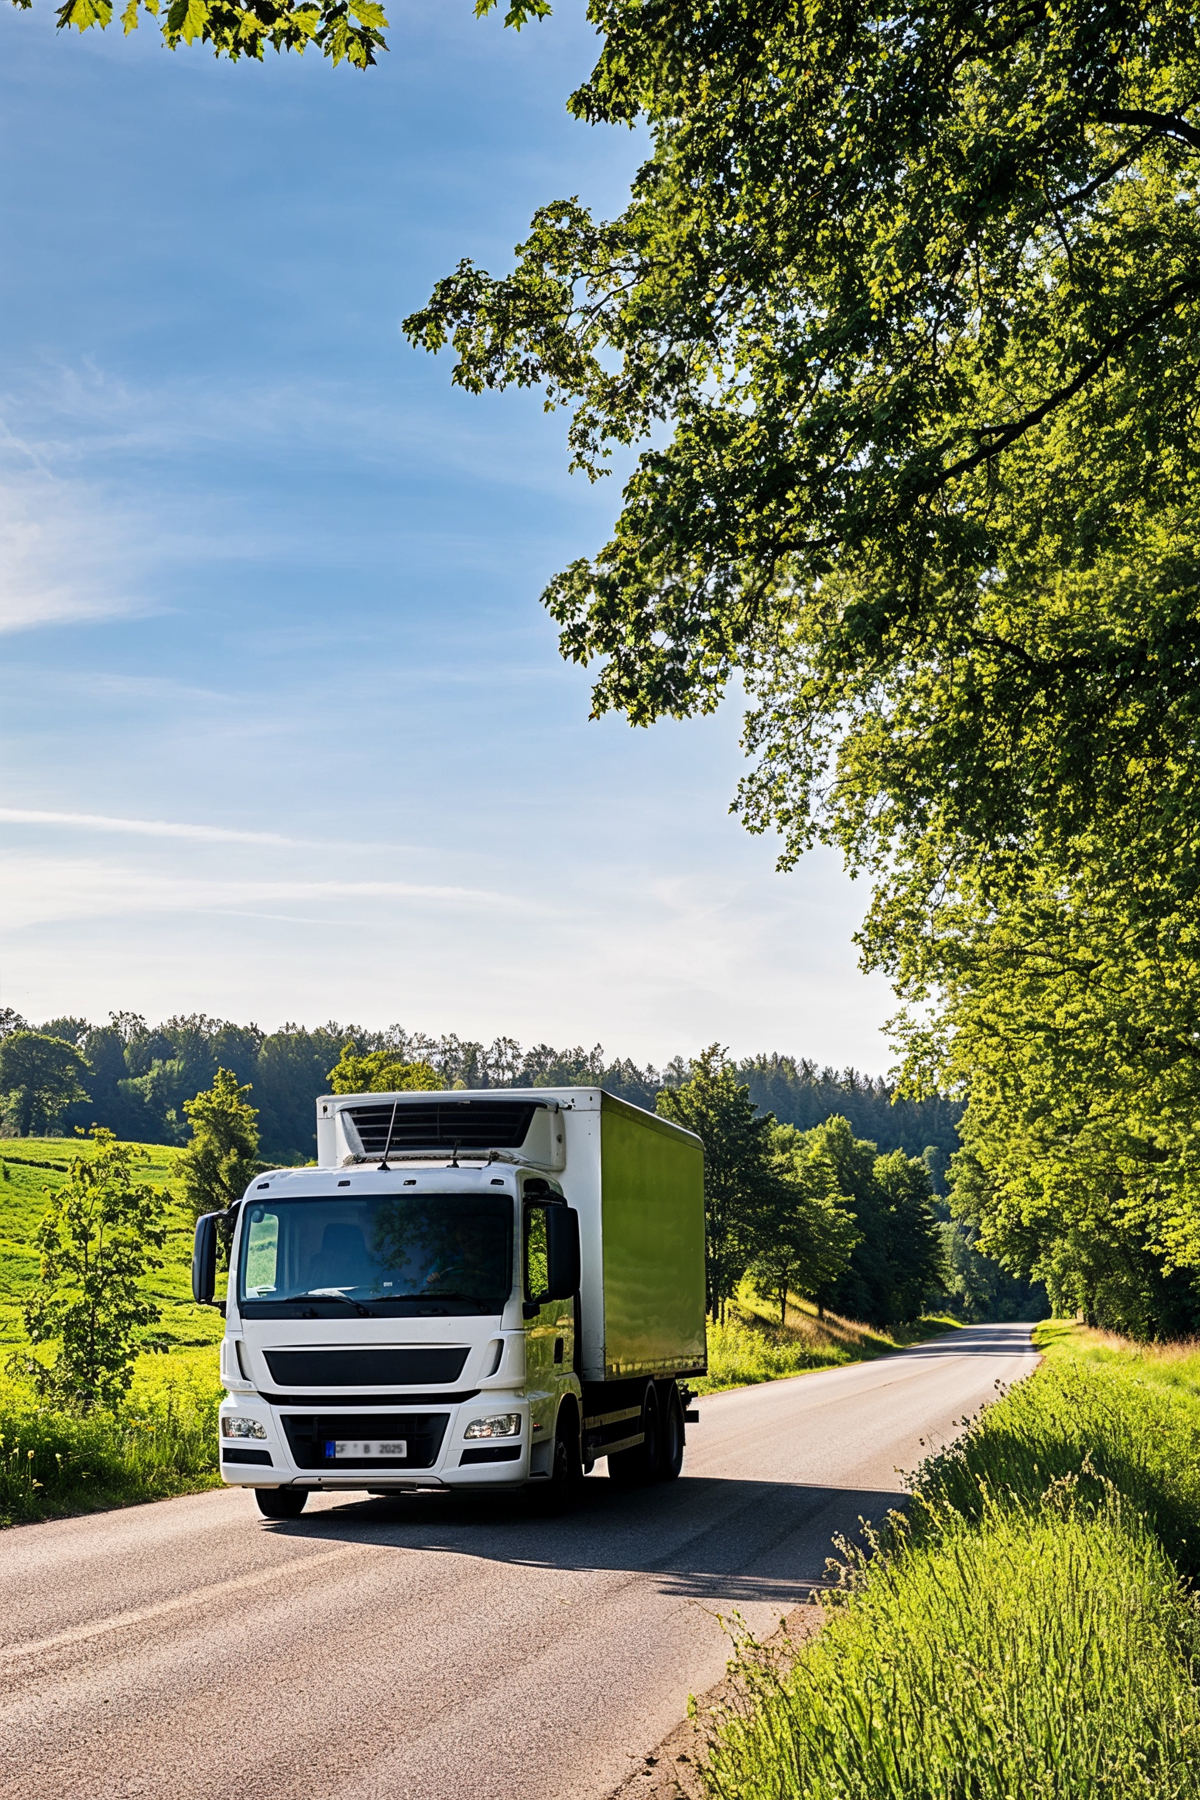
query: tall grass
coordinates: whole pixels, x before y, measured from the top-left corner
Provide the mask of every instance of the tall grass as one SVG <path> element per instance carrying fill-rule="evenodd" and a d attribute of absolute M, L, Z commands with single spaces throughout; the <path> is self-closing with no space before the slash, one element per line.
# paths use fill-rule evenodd
<path fill-rule="evenodd" d="M 742 1650 L 740 1698 L 717 1723 L 705 1779 L 718 1800 L 868 1800 L 1181 1800 L 1200 1799 L 1200 1612 L 1186 1581 L 1200 1576 L 1200 1392 L 1181 1376 L 1183 1361 L 1075 1339 L 1034 1375 L 981 1414 L 957 1444 L 931 1458 L 917 1474 L 910 1518 L 885 1525 L 869 1558 L 850 1556 L 821 1637 L 793 1660 L 771 1658 L 748 1644 Z"/>
<path fill-rule="evenodd" d="M 1200 1403 L 1188 1393 L 1146 1377 L 1142 1360 L 1134 1355 L 1129 1362 L 1110 1366 L 1071 1359 L 1055 1361 L 1012 1391 L 1002 1403 L 985 1409 L 962 1439 L 927 1461 L 918 1481 L 918 1525 L 922 1507 L 945 1505 L 978 1523 L 988 1503 L 1031 1508 L 1051 1484 L 1069 1476 L 1078 1482 L 1082 1496 L 1097 1500 L 1107 1484 L 1117 1490 L 1156 1534 L 1182 1575 L 1200 1577 Z"/>
<path fill-rule="evenodd" d="M 967 1800 L 1116 1800 L 1124 1796 L 1200 1797 L 1200 1694 L 1193 1676 L 1200 1651 L 1200 1620 L 1155 1536 L 1114 1497 L 1091 1509 L 1060 1488 L 1030 1516 L 1012 1511 L 990 1515 L 983 1531 L 950 1513 L 936 1541 L 916 1551 L 892 1548 L 859 1572 L 844 1603 L 808 1653 L 784 1676 L 763 1661 L 749 1665 L 743 1710 L 730 1715 L 708 1764 L 708 1788 L 723 1800 Z"/>
<path fill-rule="evenodd" d="M 795 1334 L 791 1335 L 730 1310 L 724 1322 L 708 1322 L 708 1369 L 707 1376 L 693 1384 L 699 1392 L 749 1385 L 792 1375 L 816 1368 L 836 1366 L 852 1360 L 853 1352 L 841 1344 L 814 1342 Z"/>

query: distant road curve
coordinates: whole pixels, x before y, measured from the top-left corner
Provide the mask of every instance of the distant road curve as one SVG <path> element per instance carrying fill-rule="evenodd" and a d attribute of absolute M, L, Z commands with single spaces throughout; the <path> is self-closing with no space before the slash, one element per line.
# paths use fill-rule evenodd
<path fill-rule="evenodd" d="M 704 1398 L 679 1483 L 647 1492 L 617 1491 L 597 1472 L 578 1515 L 539 1523 L 499 1504 L 416 1497 L 391 1501 L 319 1497 L 298 1523 L 265 1524 L 248 1495 L 227 1491 L 0 1533 L 0 1795 L 22 1800 L 401 1800 L 604 1800 L 685 1714 L 687 1698 L 720 1680 L 729 1650 L 718 1616 L 739 1612 L 751 1630 L 764 1635 L 821 1580 L 832 1537 L 899 1502 L 899 1476 L 986 1400 L 1035 1366 L 1027 1325 L 973 1327 L 877 1361 Z"/>

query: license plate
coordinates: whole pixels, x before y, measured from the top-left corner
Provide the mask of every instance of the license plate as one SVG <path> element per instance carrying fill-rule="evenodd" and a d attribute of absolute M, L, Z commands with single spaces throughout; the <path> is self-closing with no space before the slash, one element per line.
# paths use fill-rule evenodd
<path fill-rule="evenodd" d="M 329 1440 L 325 1445 L 326 1458 L 332 1460 L 362 1460 L 376 1458 L 405 1458 L 407 1454 L 407 1440 Z"/>

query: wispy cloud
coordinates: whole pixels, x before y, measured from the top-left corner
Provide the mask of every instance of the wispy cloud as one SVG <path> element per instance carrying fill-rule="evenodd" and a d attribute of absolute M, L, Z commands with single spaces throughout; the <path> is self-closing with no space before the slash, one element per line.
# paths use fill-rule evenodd
<path fill-rule="evenodd" d="M 567 478 L 562 435 L 547 431 L 540 401 L 509 394 L 503 409 L 483 403 L 460 409 L 440 402 L 445 373 L 417 357 L 381 394 L 377 379 L 273 380 L 253 384 L 176 376 L 140 383 L 124 380 L 92 364 L 54 366 L 37 371 L 5 396 L 5 407 L 45 466 L 60 470 L 113 457 L 163 461 L 254 445 L 260 453 L 281 450 L 292 458 L 300 447 L 306 454 L 386 470 L 438 467 L 497 485 L 562 496 L 569 491 L 585 506 L 593 494 L 585 482 Z M 631 455 L 618 451 L 613 467 L 621 471 Z"/>
<path fill-rule="evenodd" d="M 198 507 L 195 482 L 164 479 L 165 451 L 152 473 L 140 474 L 121 464 L 120 449 L 79 431 L 73 442 L 52 440 L 20 423 L 31 407 L 6 397 L 6 418 L 0 419 L 0 634 L 78 622 L 164 611 L 165 578 L 176 569 L 242 561 L 263 561 L 294 548 L 283 522 L 269 523 L 208 484 Z M 132 491 L 143 497 L 140 504 L 123 497 Z"/>
<path fill-rule="evenodd" d="M 467 909 L 476 913 L 545 914 L 551 910 L 545 903 L 496 891 L 451 884 L 425 883 L 391 879 L 247 879 L 177 875 L 83 859 L 16 857 L 8 859 L 4 883 L 3 922 L 12 931 L 73 919 L 184 913 L 245 913 L 298 905 L 314 910 L 340 902 L 340 918 L 348 901 L 363 911 L 382 905 Z"/>
<path fill-rule="evenodd" d="M 282 847 L 316 847 L 313 840 L 297 839 L 270 832 L 248 831 L 216 826 L 159 820 L 143 820 L 84 813 L 0 807 L 0 823 L 24 825 L 61 826 L 107 833 L 119 833 L 210 842 L 238 843 Z"/>
<path fill-rule="evenodd" d="M 41 469 L 0 474 L 0 632 L 12 632 L 49 624 L 106 617 L 147 610 L 147 602 L 137 579 L 142 573 L 144 531 L 140 522 L 107 506 L 97 491 L 83 481 L 63 481 Z"/>

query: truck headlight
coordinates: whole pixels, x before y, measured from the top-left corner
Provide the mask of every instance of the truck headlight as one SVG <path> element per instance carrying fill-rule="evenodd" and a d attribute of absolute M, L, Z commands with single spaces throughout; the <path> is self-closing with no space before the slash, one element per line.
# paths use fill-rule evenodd
<path fill-rule="evenodd" d="M 468 1423 L 463 1435 L 465 1439 L 483 1439 L 499 1437 L 511 1437 L 519 1434 L 520 1426 L 520 1415 L 510 1413 L 477 1418 Z"/>
<path fill-rule="evenodd" d="M 227 1438 L 246 1438 L 265 1439 L 267 1435 L 266 1427 L 258 1420 L 247 1416 L 235 1415 L 229 1415 L 221 1417 L 221 1435 Z"/>

